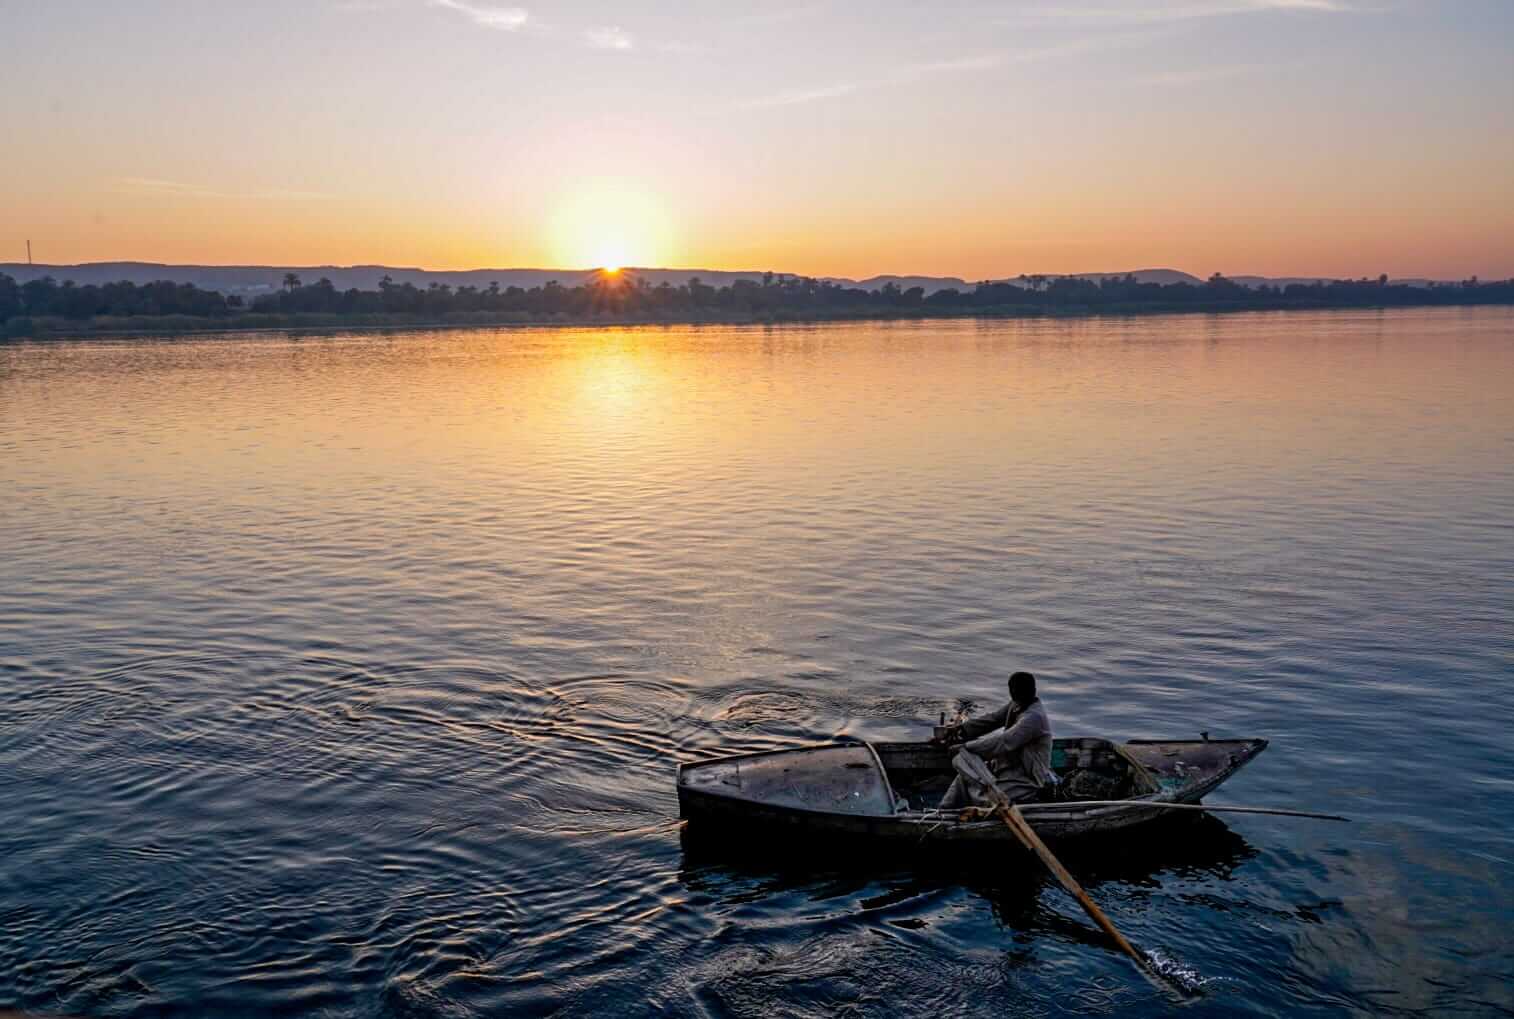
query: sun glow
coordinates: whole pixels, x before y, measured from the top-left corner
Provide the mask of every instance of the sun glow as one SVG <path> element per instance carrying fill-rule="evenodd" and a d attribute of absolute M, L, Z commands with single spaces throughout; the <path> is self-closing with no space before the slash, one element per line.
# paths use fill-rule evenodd
<path fill-rule="evenodd" d="M 595 267 L 599 268 L 608 274 L 615 275 L 619 273 L 622 267 L 628 260 L 625 256 L 622 248 L 618 245 L 604 245 L 599 248 L 593 260 Z"/>
<path fill-rule="evenodd" d="M 600 268 L 612 273 L 631 266 L 657 266 L 667 261 L 671 253 L 671 231 L 661 205 L 647 193 L 636 190 L 624 181 L 606 181 L 575 189 L 559 203 L 551 223 L 554 252 L 560 264 L 581 268 Z"/>

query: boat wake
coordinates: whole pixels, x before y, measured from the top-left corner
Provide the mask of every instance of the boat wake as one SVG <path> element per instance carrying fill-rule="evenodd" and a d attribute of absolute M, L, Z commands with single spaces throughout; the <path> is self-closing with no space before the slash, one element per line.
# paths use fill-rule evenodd
<path fill-rule="evenodd" d="M 1187 996 L 1201 996 L 1207 987 L 1216 982 L 1219 978 L 1205 977 L 1194 968 L 1164 954 L 1158 950 L 1142 950 L 1141 953 L 1152 972 L 1166 982 Z"/>

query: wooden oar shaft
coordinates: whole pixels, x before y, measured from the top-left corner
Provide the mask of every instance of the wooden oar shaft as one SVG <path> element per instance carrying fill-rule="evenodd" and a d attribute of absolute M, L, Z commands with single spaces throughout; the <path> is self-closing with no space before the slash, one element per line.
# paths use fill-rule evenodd
<path fill-rule="evenodd" d="M 1006 805 L 1001 795 L 997 813 L 1025 846 L 1034 852 L 1102 930 L 1115 942 L 1117 946 L 1144 970 L 1148 969 L 1148 962 L 1119 931 L 1039 837 L 1021 814 L 1018 806 Z"/>
<path fill-rule="evenodd" d="M 1050 811 L 1089 807 L 1125 807 L 1133 809 L 1147 808 L 1225 813 L 1238 813 L 1272 815 L 1349 822 L 1349 818 L 1336 815 L 1275 808 L 1232 806 L 1216 806 L 1140 800 L 1104 800 L 1100 801 L 1072 801 L 1065 803 L 1038 803 L 1021 805 L 1021 809 L 1028 811 Z"/>
<path fill-rule="evenodd" d="M 954 768 L 966 779 L 977 785 L 994 805 L 994 811 L 1022 844 L 1036 855 L 1095 922 L 1115 943 L 1119 949 L 1134 961 L 1144 974 L 1152 974 L 1150 964 L 1119 931 L 1034 831 L 1017 806 L 1013 805 L 998 787 L 993 774 L 982 760 L 964 751 L 953 760 Z"/>

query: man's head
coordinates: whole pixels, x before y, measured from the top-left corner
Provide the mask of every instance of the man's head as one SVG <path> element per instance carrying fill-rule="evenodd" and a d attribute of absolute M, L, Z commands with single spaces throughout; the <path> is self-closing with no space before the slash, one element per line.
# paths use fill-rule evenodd
<path fill-rule="evenodd" d="M 1011 699 L 1017 704 L 1024 707 L 1032 703 L 1037 697 L 1035 677 L 1031 673 L 1023 671 L 1017 671 L 1011 675 L 1008 681 L 1008 687 Z"/>

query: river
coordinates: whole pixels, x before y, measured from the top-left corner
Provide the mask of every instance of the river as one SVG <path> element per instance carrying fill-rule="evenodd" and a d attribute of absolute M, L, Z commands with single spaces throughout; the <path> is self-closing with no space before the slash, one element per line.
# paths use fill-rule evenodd
<path fill-rule="evenodd" d="M 245 335 L 0 344 L 0 1006 L 85 1016 L 866 1015 L 1469 1015 L 1514 1012 L 1514 356 L 1514 311 L 1441 309 L 1025 321 Z M 1354 824 L 1233 815 L 1090 853 L 1073 867 L 1119 928 L 1200 987 L 1186 1003 L 1139 977 L 1052 880 L 1018 855 L 991 866 L 819 854 L 756 837 L 740 852 L 697 844 L 681 829 L 672 780 L 679 760 L 837 739 L 922 737 L 942 712 L 997 703 L 1012 669 L 1035 671 L 1058 734 L 1125 737 L 1266 736 L 1272 744 L 1214 800 L 1346 813 Z"/>

